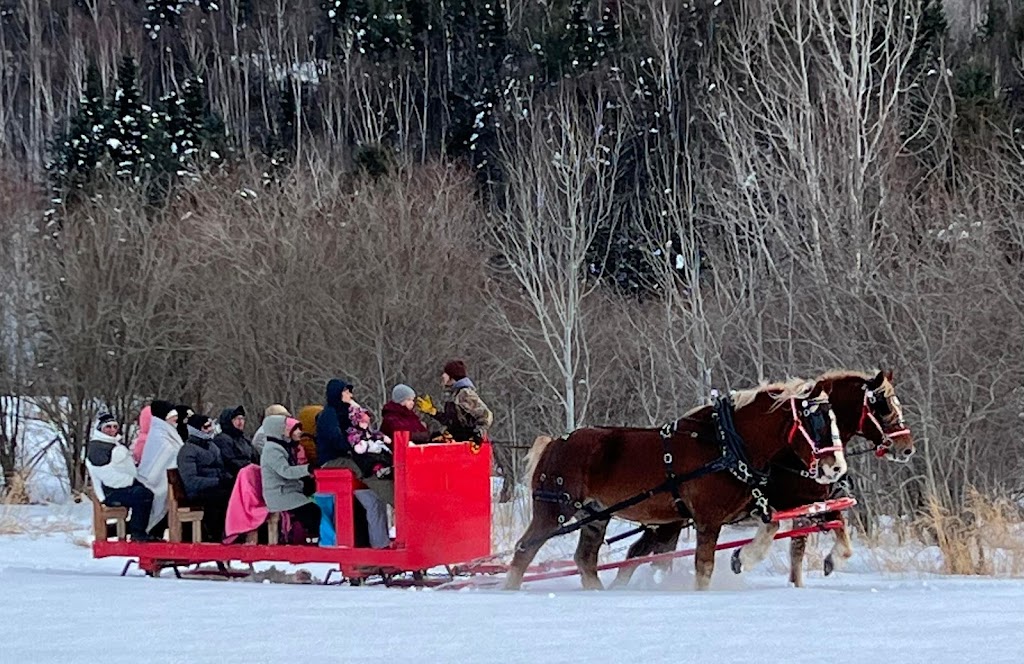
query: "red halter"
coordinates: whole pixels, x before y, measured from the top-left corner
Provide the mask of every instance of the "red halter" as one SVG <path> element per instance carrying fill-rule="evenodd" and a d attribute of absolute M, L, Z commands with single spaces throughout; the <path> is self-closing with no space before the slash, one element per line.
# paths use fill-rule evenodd
<path fill-rule="evenodd" d="M 857 430 L 857 435 L 864 435 L 864 424 L 867 419 L 877 428 L 883 439 L 875 448 L 875 456 L 881 458 L 888 454 L 894 438 L 902 436 L 909 436 L 911 432 L 906 426 L 901 417 L 898 421 L 897 428 L 892 431 L 886 431 L 872 411 L 870 404 L 875 397 L 873 391 L 865 389 L 865 393 L 862 405 L 862 411 Z"/>
<path fill-rule="evenodd" d="M 807 441 L 812 451 L 812 460 L 808 470 L 814 476 L 817 472 L 818 459 L 829 453 L 843 452 L 842 444 L 833 427 L 832 446 L 819 447 L 813 436 L 807 431 L 796 405 L 796 399 L 792 398 L 790 402 L 793 419 L 793 424 L 788 435 L 788 443 L 791 447 L 795 438 L 799 433 Z M 827 403 L 827 399 L 821 398 L 814 400 L 818 404 Z"/>

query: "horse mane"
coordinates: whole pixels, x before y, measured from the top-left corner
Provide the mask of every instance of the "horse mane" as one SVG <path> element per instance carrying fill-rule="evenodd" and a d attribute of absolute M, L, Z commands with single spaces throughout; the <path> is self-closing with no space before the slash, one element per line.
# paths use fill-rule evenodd
<path fill-rule="evenodd" d="M 782 403 L 790 399 L 800 399 L 808 397 L 816 385 L 816 381 L 795 377 L 782 382 L 770 383 L 763 382 L 757 387 L 732 392 L 734 409 L 738 410 L 753 403 L 761 393 L 779 392 L 771 395 L 774 402 L 773 410 Z"/>
<path fill-rule="evenodd" d="M 838 369 L 836 370 L 831 370 L 820 375 L 817 379 L 818 382 L 831 380 L 833 381 L 852 378 L 861 379 L 867 382 L 874 378 L 876 374 L 848 369 Z M 891 398 L 895 393 L 895 389 L 891 382 L 884 375 L 881 387 L 883 395 L 887 398 Z"/>
<path fill-rule="evenodd" d="M 873 376 L 872 374 L 856 370 L 846 369 L 837 369 L 825 372 L 818 376 L 817 380 L 819 381 L 844 379 L 849 378 L 857 378 L 866 380 L 870 380 Z"/>
<path fill-rule="evenodd" d="M 535 440 L 527 454 L 527 465 L 525 477 L 528 485 L 532 482 L 533 475 L 547 447 L 555 440 L 552 436 L 540 435 Z"/>

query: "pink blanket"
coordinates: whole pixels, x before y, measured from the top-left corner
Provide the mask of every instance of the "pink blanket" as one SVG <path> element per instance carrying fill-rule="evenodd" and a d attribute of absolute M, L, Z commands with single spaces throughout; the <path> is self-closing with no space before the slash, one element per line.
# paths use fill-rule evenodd
<path fill-rule="evenodd" d="M 228 506 L 225 524 L 225 543 L 233 540 L 237 536 L 259 528 L 266 520 L 268 516 L 268 511 L 263 498 L 262 489 L 261 470 L 259 465 L 251 464 L 241 469 L 234 485 Z"/>

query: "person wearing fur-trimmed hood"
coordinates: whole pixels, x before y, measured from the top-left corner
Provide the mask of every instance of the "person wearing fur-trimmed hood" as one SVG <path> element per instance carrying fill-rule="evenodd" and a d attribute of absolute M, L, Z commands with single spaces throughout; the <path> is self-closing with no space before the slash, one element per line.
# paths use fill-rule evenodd
<path fill-rule="evenodd" d="M 132 539 L 138 541 L 150 541 L 154 539 L 147 532 L 154 494 L 138 481 L 136 467 L 130 451 L 122 442 L 119 421 L 109 413 L 102 413 L 86 447 L 86 465 L 96 497 L 102 504 L 113 507 L 125 507 L 131 510 L 127 528 Z"/>

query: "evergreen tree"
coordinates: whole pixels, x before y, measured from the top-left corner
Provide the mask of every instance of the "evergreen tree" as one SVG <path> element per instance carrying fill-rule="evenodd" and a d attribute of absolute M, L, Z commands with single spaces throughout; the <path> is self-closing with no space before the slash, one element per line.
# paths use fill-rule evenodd
<path fill-rule="evenodd" d="M 113 113 L 113 118 L 107 140 L 107 144 L 115 175 L 121 178 L 131 178 L 137 181 L 150 160 L 146 150 L 148 122 L 151 109 L 143 104 L 136 80 L 136 67 L 134 59 L 129 55 L 124 55 L 119 65 L 117 75 L 117 85 L 111 106 Z"/>
<path fill-rule="evenodd" d="M 144 26 L 150 38 L 154 40 L 158 39 L 161 33 L 170 30 L 175 30 L 180 27 L 181 19 L 190 6 L 196 6 L 206 14 L 218 10 L 219 6 L 216 0 L 147 0 Z"/>
<path fill-rule="evenodd" d="M 334 34 L 342 39 L 344 44 L 351 44 L 359 53 L 380 55 L 412 50 L 414 42 L 412 15 L 408 0 L 323 0 L 321 7 Z"/>
<path fill-rule="evenodd" d="M 485 0 L 479 4 L 463 0 L 452 3 L 449 13 L 445 18 L 449 23 L 449 31 L 455 39 L 452 94 L 453 98 L 451 140 L 447 148 L 451 154 L 468 156 L 483 182 L 493 181 L 500 178 L 497 161 L 494 157 L 497 139 L 495 114 L 509 75 L 507 64 L 512 58 L 506 20 L 502 3 L 498 0 Z"/>
<path fill-rule="evenodd" d="M 106 137 L 111 120 L 110 112 L 105 102 L 99 72 L 95 64 L 89 63 L 78 108 L 70 120 L 68 130 L 63 139 L 57 142 L 53 161 L 48 164 L 49 175 L 58 201 L 67 203 L 73 192 L 87 190 L 102 162 L 106 149 Z"/>

